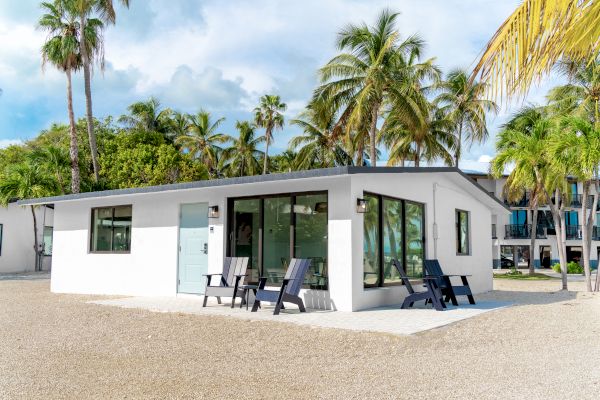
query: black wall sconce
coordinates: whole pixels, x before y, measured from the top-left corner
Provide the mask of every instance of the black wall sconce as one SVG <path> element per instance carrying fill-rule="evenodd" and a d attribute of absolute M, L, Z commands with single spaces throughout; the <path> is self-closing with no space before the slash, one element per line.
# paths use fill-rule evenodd
<path fill-rule="evenodd" d="M 356 211 L 359 213 L 366 213 L 367 211 L 367 202 L 365 199 L 359 198 L 358 197 L 356 207 Z"/>
<path fill-rule="evenodd" d="M 218 218 L 219 216 L 219 207 L 215 205 L 208 208 L 208 218 Z"/>

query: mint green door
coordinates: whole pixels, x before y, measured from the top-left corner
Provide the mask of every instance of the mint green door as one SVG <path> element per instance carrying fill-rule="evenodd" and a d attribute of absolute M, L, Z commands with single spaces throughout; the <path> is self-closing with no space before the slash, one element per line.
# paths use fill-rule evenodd
<path fill-rule="evenodd" d="M 197 203 L 195 204 L 185 204 L 181 205 L 180 217 L 179 240 L 178 290 L 179 293 L 203 294 L 206 278 L 202 275 L 207 273 L 208 267 L 208 203 Z"/>

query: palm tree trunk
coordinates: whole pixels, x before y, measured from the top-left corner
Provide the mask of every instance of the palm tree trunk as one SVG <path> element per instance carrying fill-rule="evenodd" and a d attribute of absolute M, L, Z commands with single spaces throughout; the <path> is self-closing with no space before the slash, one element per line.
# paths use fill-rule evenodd
<path fill-rule="evenodd" d="M 417 143 L 415 149 L 414 161 L 414 165 L 415 167 L 419 167 L 420 163 L 420 155 L 421 147 L 419 143 Z"/>
<path fill-rule="evenodd" d="M 457 141 L 457 146 L 455 154 L 455 167 L 458 168 L 461 155 L 462 139 L 462 120 L 459 125 Z"/>
<path fill-rule="evenodd" d="M 537 234 L 538 205 L 536 204 L 533 209 L 533 212 L 531 224 L 532 227 L 531 230 L 530 257 L 529 258 L 529 275 L 533 275 L 535 271 L 534 272 L 535 250 L 535 246 Z"/>
<path fill-rule="evenodd" d="M 370 156 L 371 166 L 375 167 L 377 162 L 376 157 L 377 159 L 376 142 L 376 133 L 378 117 L 379 103 L 376 103 L 373 108 L 371 114 L 371 122 L 369 131 L 370 143 Z"/>
<path fill-rule="evenodd" d="M 64 182 L 63 181 L 62 176 L 59 170 L 57 168 L 56 175 L 57 181 L 59 185 L 60 189 L 62 195 L 65 195 L 66 193 L 64 186 Z"/>
<path fill-rule="evenodd" d="M 566 253 L 566 232 L 564 228 L 564 208 L 561 199 L 560 191 L 557 189 L 554 193 L 554 199 L 555 203 L 553 203 L 552 198 L 544 187 L 544 191 L 548 200 L 549 198 L 549 204 L 555 228 L 555 235 L 561 268 L 562 286 L 562 290 L 567 290 L 567 276 Z M 560 209 L 558 206 L 560 203 Z"/>
<path fill-rule="evenodd" d="M 87 128 L 94 175 L 95 182 L 97 183 L 99 179 L 99 172 L 98 153 L 95 133 L 94 131 L 92 107 L 91 84 L 90 61 L 86 45 L 80 46 L 82 58 L 84 77 L 84 83 L 86 102 L 86 112 Z M 80 19 L 80 28 L 83 33 L 85 29 L 85 18 L 83 15 Z"/>
<path fill-rule="evenodd" d="M 268 152 L 270 141 L 270 133 L 271 135 L 270 129 L 267 129 L 266 136 L 266 145 L 264 158 L 263 163 L 263 175 L 265 175 L 267 174 L 268 162 Z"/>
<path fill-rule="evenodd" d="M 566 240 L 566 219 L 563 206 L 561 206 L 559 217 L 561 226 L 561 236 L 560 234 L 561 242 L 560 244 L 563 255 L 563 261 L 561 265 L 562 290 L 568 290 L 567 269 L 567 263 Z"/>
<path fill-rule="evenodd" d="M 71 169 L 72 180 L 71 185 L 72 193 L 79 193 L 80 189 L 80 176 L 78 154 L 78 147 L 73 108 L 72 89 L 72 83 L 71 70 L 66 70 L 67 80 L 67 98 L 68 112 L 70 127 L 70 147 Z"/>
<path fill-rule="evenodd" d="M 582 239 L 583 261 L 586 289 L 588 292 L 592 292 L 590 259 L 591 243 L 591 234 L 593 215 L 594 209 L 588 209 L 587 205 L 590 186 L 590 182 L 584 182 L 583 185 L 582 218 Z"/>
<path fill-rule="evenodd" d="M 39 264 L 39 254 L 38 256 L 39 248 L 38 237 L 37 218 L 35 214 L 35 210 L 34 206 L 30 206 L 30 208 L 32 215 L 33 219 L 34 239 L 34 246 L 35 258 L 34 269 L 36 272 L 42 269 L 40 267 Z"/>

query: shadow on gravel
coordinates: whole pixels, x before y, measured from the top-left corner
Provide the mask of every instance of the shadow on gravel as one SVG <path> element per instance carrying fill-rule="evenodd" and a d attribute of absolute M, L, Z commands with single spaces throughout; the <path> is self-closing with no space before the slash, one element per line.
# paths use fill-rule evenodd
<path fill-rule="evenodd" d="M 576 299 L 579 292 L 571 291 L 537 292 L 531 291 L 515 291 L 495 290 L 491 292 L 480 296 L 488 300 L 488 297 L 498 301 L 505 301 L 510 302 L 517 306 L 522 305 L 543 305 L 563 302 Z"/>

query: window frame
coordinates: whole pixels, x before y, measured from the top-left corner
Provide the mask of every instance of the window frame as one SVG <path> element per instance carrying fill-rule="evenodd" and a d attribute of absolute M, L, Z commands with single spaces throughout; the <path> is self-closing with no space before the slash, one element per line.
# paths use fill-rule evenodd
<path fill-rule="evenodd" d="M 52 251 L 48 252 L 50 253 L 47 252 L 45 239 L 46 237 L 45 232 L 48 228 L 52 229 L 52 244 L 53 242 L 53 226 L 49 226 L 45 225 L 42 228 L 42 242 L 44 246 L 44 251 L 43 256 L 47 257 L 51 257 L 52 255 Z"/>
<path fill-rule="evenodd" d="M 5 224 L 0 223 L 0 258 L 2 255 L 2 247 L 4 236 L 3 225 Z"/>
<path fill-rule="evenodd" d="M 133 204 L 120 204 L 122 205 L 108 206 L 92 207 L 90 213 L 89 245 L 88 252 L 90 254 L 131 254 L 131 239 L 133 235 Z M 104 250 L 100 251 L 96 250 L 93 250 L 94 230 L 94 211 L 102 209 L 111 209 L 111 220 L 113 224 L 111 228 L 111 247 L 114 243 L 114 227 L 115 209 L 129 207 L 131 208 L 131 232 L 129 240 L 129 250 L 114 251 L 116 250 Z"/>
<path fill-rule="evenodd" d="M 421 206 L 423 211 L 421 220 L 422 226 L 423 260 L 425 260 L 427 251 L 426 240 L 426 203 L 413 200 L 404 199 L 396 197 L 367 191 L 363 191 L 363 197 L 368 196 L 378 198 L 378 221 L 379 241 L 378 245 L 379 257 L 378 264 L 379 269 L 378 284 L 365 284 L 363 280 L 363 288 L 368 289 L 386 287 L 403 286 L 403 281 L 389 282 L 385 283 L 384 258 L 384 251 L 385 241 L 383 237 L 384 227 L 384 218 L 383 216 L 384 200 L 388 200 L 400 202 L 402 206 L 402 251 L 403 265 L 406 269 L 407 260 L 406 219 L 406 204 L 408 203 Z M 363 218 L 363 242 L 364 240 L 364 216 Z M 364 261 L 363 263 L 363 273 L 364 271 Z"/>
<path fill-rule="evenodd" d="M 455 240 L 456 248 L 456 256 L 471 256 L 471 226 L 470 224 L 471 220 L 469 211 L 461 209 L 455 209 L 455 230 L 456 242 Z M 460 240 L 462 238 L 462 234 L 460 232 L 460 219 L 459 215 L 462 213 L 466 214 L 467 221 L 467 227 L 466 238 L 467 252 L 461 252 L 459 248 Z"/>
<path fill-rule="evenodd" d="M 237 200 L 250 200 L 255 199 L 259 201 L 259 224 L 258 231 L 259 235 L 258 240 L 257 268 L 260 276 L 264 276 L 264 200 L 269 198 L 288 197 L 290 200 L 290 205 L 292 209 L 290 213 L 290 234 L 289 249 L 290 259 L 296 257 L 296 213 L 292 211 L 295 204 L 296 206 L 296 197 L 300 196 L 315 195 L 325 195 L 328 207 L 326 212 L 327 232 L 329 228 L 329 209 L 330 199 L 328 190 L 319 190 L 315 191 L 286 192 L 270 194 L 229 197 L 227 199 L 226 243 L 226 254 L 231 257 L 235 257 L 232 242 L 233 238 L 234 210 L 234 202 Z M 327 284 L 320 288 L 312 288 L 314 290 L 329 290 L 329 269 L 327 266 Z M 326 259 L 329 259 L 329 234 L 328 232 L 327 243 L 327 250 Z M 276 287 L 282 285 L 277 283 L 269 282 L 268 286 Z M 312 289 L 310 285 L 303 284 L 301 288 L 308 289 Z"/>

